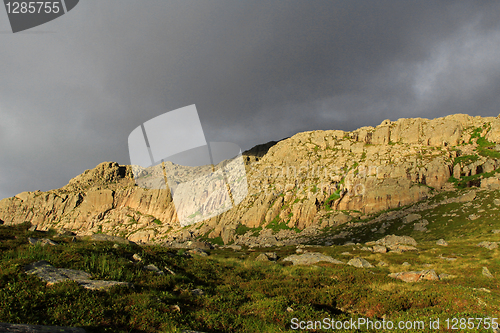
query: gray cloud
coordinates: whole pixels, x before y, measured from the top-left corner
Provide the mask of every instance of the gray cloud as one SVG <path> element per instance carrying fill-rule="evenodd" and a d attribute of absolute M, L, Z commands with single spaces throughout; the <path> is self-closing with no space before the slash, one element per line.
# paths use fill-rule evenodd
<path fill-rule="evenodd" d="M 320 129 L 354 129 L 361 126 L 376 125 L 386 118 L 394 120 L 403 117 L 436 117 L 456 113 L 495 117 L 499 112 L 500 30 L 498 19 L 500 8 L 496 2 L 376 1 L 177 1 L 83 0 L 68 14 L 24 33 L 10 34 L 6 13 L 0 8 L 0 138 L 0 199 L 23 191 L 46 190 L 65 185 L 69 179 L 103 161 L 129 162 L 127 142 L 128 134 L 140 124 L 165 112 L 196 103 L 208 141 L 234 141 L 246 150 L 257 144 L 290 136 L 300 131 Z"/>

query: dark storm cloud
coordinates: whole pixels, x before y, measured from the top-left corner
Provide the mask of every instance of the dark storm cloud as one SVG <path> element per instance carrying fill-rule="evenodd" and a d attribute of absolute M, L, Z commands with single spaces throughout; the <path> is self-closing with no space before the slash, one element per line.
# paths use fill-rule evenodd
<path fill-rule="evenodd" d="M 257 144 L 290 136 L 300 131 L 320 129 L 354 129 L 361 126 L 376 125 L 386 118 L 394 120 L 403 117 L 437 117 L 459 112 L 473 115 L 496 116 L 499 112 L 500 30 L 498 21 L 499 5 L 494 2 L 375 1 L 164 1 L 86 0 L 62 17 L 25 33 L 10 34 L 6 13 L 0 10 L 0 169 L 0 198 L 26 190 L 46 190 L 63 186 L 71 178 L 103 161 L 129 163 L 127 142 L 128 134 L 142 123 L 165 112 L 196 103 L 208 141 L 234 141 L 245 149 Z"/>

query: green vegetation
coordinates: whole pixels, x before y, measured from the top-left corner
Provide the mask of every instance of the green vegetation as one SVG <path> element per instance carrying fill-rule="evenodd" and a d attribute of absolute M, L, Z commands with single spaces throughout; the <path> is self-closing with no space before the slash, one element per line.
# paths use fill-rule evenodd
<path fill-rule="evenodd" d="M 297 233 L 301 231 L 297 228 L 290 228 L 285 221 L 281 221 L 278 215 L 277 217 L 272 220 L 266 227 L 268 229 L 274 230 L 273 231 L 274 234 L 279 232 L 281 230 L 293 230 Z M 289 217 L 291 217 L 290 214 Z"/>
<path fill-rule="evenodd" d="M 326 317 L 336 321 L 347 321 L 362 318 L 391 321 L 425 321 L 440 318 L 461 317 L 473 318 L 496 317 L 500 310 L 500 287 L 496 279 L 487 279 L 481 275 L 482 266 L 487 266 L 496 277 L 500 272 L 500 255 L 498 250 L 488 250 L 474 246 L 480 241 L 492 238 L 484 233 L 485 228 L 500 227 L 498 220 L 478 219 L 473 227 L 462 218 L 475 208 L 467 208 L 455 203 L 420 212 L 427 220 L 434 217 L 432 233 L 420 233 L 418 252 L 383 254 L 362 251 L 360 246 L 311 247 L 308 251 L 321 252 L 343 260 L 348 259 L 340 253 L 349 250 L 353 256 L 360 256 L 373 263 L 383 260 L 390 266 L 364 269 L 321 262 L 312 266 L 292 266 L 280 260 L 277 264 L 259 262 L 254 259 L 262 252 L 276 251 L 281 258 L 296 251 L 294 246 L 271 249 L 258 249 L 242 256 L 242 252 L 225 249 L 214 249 L 209 257 L 187 258 L 185 253 L 158 246 L 121 245 L 117 248 L 106 242 L 91 242 L 56 239 L 60 245 L 40 247 L 27 245 L 27 237 L 46 237 L 47 233 L 27 231 L 29 223 L 12 227 L 0 226 L 0 322 L 23 323 L 44 325 L 84 327 L 87 332 L 178 332 L 185 329 L 209 332 L 271 332 L 294 332 L 290 327 L 292 318 L 300 320 L 321 320 Z M 38 260 L 47 260 L 56 267 L 86 270 L 96 279 L 124 281 L 134 284 L 134 288 L 115 287 L 108 292 L 87 290 L 70 281 L 48 286 L 36 276 L 24 274 L 23 266 Z M 428 269 L 428 265 L 437 272 L 455 275 L 453 279 L 448 280 L 407 283 L 387 277 L 388 273 L 403 270 L 402 262 L 409 262 L 412 270 Z M 177 275 L 159 275 L 142 269 L 147 264 L 171 268 Z M 491 205 L 494 198 L 479 194 L 480 207 Z M 435 239 L 445 234 L 449 247 L 435 246 Z M 457 211 L 461 212 L 454 222 L 441 215 Z M 143 262 L 134 264 L 129 260 L 135 252 L 143 258 Z M 195 296 L 190 291 L 197 288 L 204 290 L 204 296 Z M 444 260 L 440 257 L 459 258 L 455 261 Z M 361 327 L 357 332 L 375 332 Z M 441 199 L 454 194 L 440 194 Z M 420 332 L 437 332 L 427 328 Z M 409 230 L 396 230 L 399 235 Z"/>
<path fill-rule="evenodd" d="M 341 190 L 339 189 L 338 189 L 328 197 L 324 204 L 325 210 L 329 211 L 333 208 L 331 208 L 331 204 L 336 200 L 340 198 L 340 194 Z"/>
<path fill-rule="evenodd" d="M 455 157 L 453 165 L 461 164 L 462 165 L 467 165 L 474 162 L 478 160 L 480 158 L 476 155 L 462 155 L 464 156 Z"/>
<path fill-rule="evenodd" d="M 162 222 L 160 220 L 156 219 L 152 222 L 158 225 L 162 225 Z"/>
<path fill-rule="evenodd" d="M 247 233 L 248 231 L 252 232 L 252 236 L 257 236 L 260 232 L 262 229 L 262 227 L 255 228 L 251 228 L 241 224 L 239 224 L 235 231 L 236 234 L 239 235 L 243 235 Z"/>

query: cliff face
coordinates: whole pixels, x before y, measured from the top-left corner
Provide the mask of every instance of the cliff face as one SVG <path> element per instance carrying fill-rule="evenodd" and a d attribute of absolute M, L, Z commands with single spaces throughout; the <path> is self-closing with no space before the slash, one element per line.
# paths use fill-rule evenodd
<path fill-rule="evenodd" d="M 239 205 L 220 215 L 183 229 L 179 225 L 170 192 L 166 190 L 143 189 L 135 185 L 130 167 L 107 162 L 73 179 L 63 188 L 46 192 L 24 192 L 0 202 L 0 220 L 9 225 L 28 221 L 42 229 L 52 228 L 73 230 L 80 234 L 89 234 L 100 232 L 126 237 L 133 241 L 160 241 L 192 235 L 214 238 L 220 236 L 226 244 L 235 238 L 235 230 L 241 225 L 251 228 L 263 227 L 277 225 L 298 229 L 314 226 L 325 227 L 343 223 L 356 216 L 369 214 L 413 203 L 426 198 L 436 191 L 453 187 L 449 180 L 471 186 L 497 186 L 500 182 L 494 171 L 500 167 L 500 117 L 482 118 L 459 114 L 437 119 L 403 119 L 393 122 L 386 120 L 376 127 L 366 127 L 350 132 L 336 130 L 304 132 L 279 142 L 263 145 L 244 153 L 247 175 L 248 195 Z"/>

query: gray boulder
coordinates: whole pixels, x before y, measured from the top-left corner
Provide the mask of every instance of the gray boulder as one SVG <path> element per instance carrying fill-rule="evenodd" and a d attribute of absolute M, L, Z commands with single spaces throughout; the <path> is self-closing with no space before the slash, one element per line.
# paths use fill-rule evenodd
<path fill-rule="evenodd" d="M 32 245 L 40 244 L 42 246 L 51 245 L 53 246 L 58 245 L 57 243 L 49 239 L 43 238 L 45 239 L 40 239 L 28 237 L 28 242 Z"/>
<path fill-rule="evenodd" d="M 39 325 L 19 324 L 4 323 L 0 323 L 0 332 L 13 333 L 45 333 L 49 332 L 68 333 L 87 333 L 83 328 L 72 327 L 50 326 Z"/>
<path fill-rule="evenodd" d="M 448 246 L 448 243 L 443 239 L 439 239 L 436 243 L 436 245 L 444 246 Z"/>
<path fill-rule="evenodd" d="M 496 249 L 498 248 L 498 244 L 495 242 L 484 241 L 477 244 L 478 247 L 482 247 L 491 250 Z"/>
<path fill-rule="evenodd" d="M 374 243 L 378 245 L 383 245 L 387 247 L 389 247 L 397 245 L 404 245 L 417 246 L 417 243 L 412 237 L 408 236 L 404 236 L 388 235 L 380 239 Z"/>
<path fill-rule="evenodd" d="M 374 266 L 364 259 L 362 258 L 357 257 L 350 260 L 349 260 L 347 264 L 355 267 L 362 268 L 370 268 L 374 267 Z"/>
<path fill-rule="evenodd" d="M 494 278 L 494 277 L 491 273 L 487 267 L 483 267 L 482 270 L 482 275 L 488 278 Z"/>
<path fill-rule="evenodd" d="M 131 284 L 124 282 L 111 281 L 95 280 L 91 280 L 91 274 L 80 270 L 60 268 L 56 268 L 45 261 L 38 261 L 24 267 L 26 274 L 32 274 L 37 276 L 49 285 L 69 280 L 75 281 L 81 286 L 87 289 L 94 290 L 107 290 L 116 285 L 120 285 L 129 287 L 133 286 Z"/>
<path fill-rule="evenodd" d="M 282 261 L 290 261 L 295 265 L 309 265 L 314 264 L 320 262 L 328 262 L 336 264 L 345 264 L 342 261 L 335 259 L 330 256 L 315 252 L 310 252 L 299 255 L 292 255 L 287 257 Z"/>

